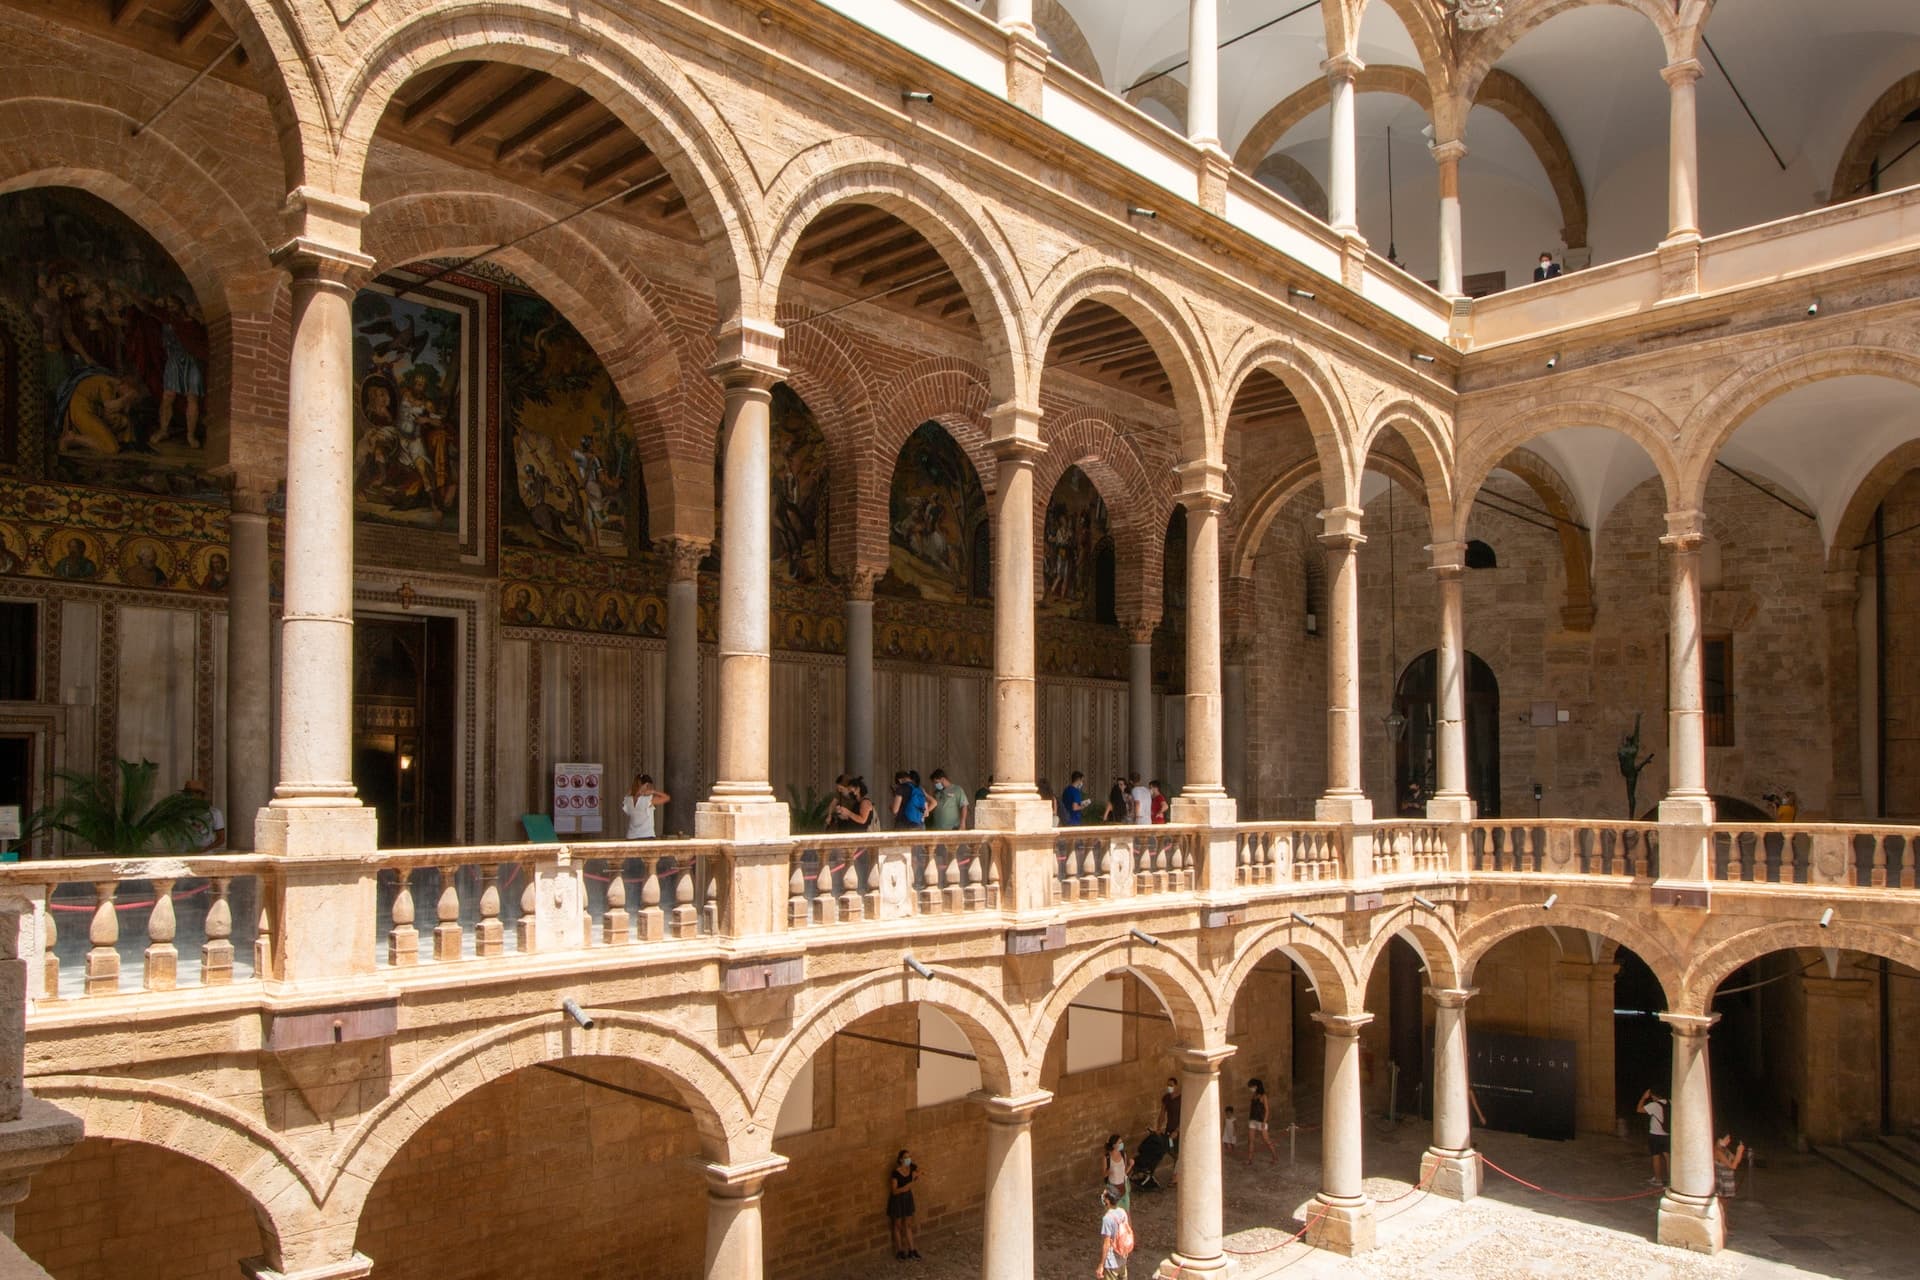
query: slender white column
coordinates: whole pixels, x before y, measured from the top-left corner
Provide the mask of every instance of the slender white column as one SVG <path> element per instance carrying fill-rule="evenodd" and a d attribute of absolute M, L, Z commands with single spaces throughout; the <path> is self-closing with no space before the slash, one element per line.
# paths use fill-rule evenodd
<path fill-rule="evenodd" d="M 1449 297 L 1463 297 L 1463 258 L 1462 213 L 1459 185 L 1459 164 L 1468 152 L 1464 142 L 1453 140 L 1436 144 L 1432 152 L 1438 168 L 1440 225 L 1438 251 L 1439 256 L 1438 291 Z"/>
<path fill-rule="evenodd" d="M 846 605 L 845 744 L 845 768 L 856 776 L 866 778 L 870 787 L 876 785 L 874 750 L 875 732 L 875 697 L 873 647 L 874 589 L 882 571 L 862 566 L 855 569 Z"/>
<path fill-rule="evenodd" d="M 772 359 L 781 331 L 771 326 L 741 324 L 723 336 L 722 348 L 734 351 L 710 370 L 725 390 L 722 448 L 723 511 L 718 638 L 717 775 L 710 798 L 696 810 L 696 835 L 750 843 L 781 839 L 789 833 L 786 806 L 776 801 L 769 779 L 771 560 L 770 501 L 770 390 L 785 373 Z"/>
<path fill-rule="evenodd" d="M 231 499 L 227 622 L 226 797 L 229 848 L 243 850 L 254 848 L 257 816 L 272 796 L 272 680 L 268 532 L 264 490 L 238 485 Z"/>
<path fill-rule="evenodd" d="M 1132 627 L 1129 649 L 1129 768 L 1148 780 L 1155 774 L 1156 738 L 1152 683 L 1152 624 L 1140 623 Z"/>
<path fill-rule="evenodd" d="M 670 562 L 667 602 L 663 742 L 664 758 L 662 787 L 677 798 L 669 804 L 673 826 L 661 830 L 687 831 L 687 816 L 693 813 L 701 764 L 698 611 L 698 566 L 708 553 L 711 545 L 700 539 L 668 538 L 666 549 Z"/>
<path fill-rule="evenodd" d="M 1317 1246 L 1352 1255 L 1370 1249 L 1374 1242 L 1374 1201 L 1365 1195 L 1362 1183 L 1363 1118 L 1358 1037 L 1362 1029 L 1372 1021 L 1373 1014 L 1339 1015 L 1316 1012 L 1313 1016 L 1325 1032 L 1325 1064 L 1323 1090 L 1322 1186 L 1308 1212 L 1320 1215 L 1308 1238 Z"/>
<path fill-rule="evenodd" d="M 1218 490 L 1181 496 L 1187 515 L 1188 567 L 1187 664 L 1185 693 L 1187 754 L 1183 796 L 1210 797 L 1225 795 L 1222 766 L 1220 705 L 1221 619 L 1219 525 L 1226 498 Z"/>
<path fill-rule="evenodd" d="M 1709 1032 L 1719 1017 L 1661 1013 L 1659 1017 L 1670 1025 L 1673 1039 L 1672 1049 L 1670 1185 L 1659 1202 L 1658 1241 L 1706 1252 L 1717 1252 L 1724 1243 L 1724 1224 L 1715 1190 L 1713 1114 L 1708 1054 Z"/>
<path fill-rule="evenodd" d="M 1355 81 L 1364 64 L 1355 55 L 1345 53 L 1332 56 L 1323 65 L 1330 89 L 1330 148 L 1328 194 L 1329 223 L 1337 232 L 1358 234 L 1357 211 L 1357 155 L 1355 97 Z"/>
<path fill-rule="evenodd" d="M 1480 1187 L 1480 1164 L 1472 1146 L 1465 1006 L 1476 989 L 1427 989 L 1435 1006 L 1434 1051 L 1433 1141 L 1422 1160 L 1422 1180 L 1437 1194 L 1464 1201 L 1478 1195 Z"/>
<path fill-rule="evenodd" d="M 788 1159 L 776 1154 L 735 1166 L 712 1164 L 704 1167 L 709 1186 L 705 1280 L 763 1280 L 764 1254 L 762 1231 L 762 1198 L 765 1179 L 785 1169 Z"/>
<path fill-rule="evenodd" d="M 1033 11 L 1033 0 L 999 0 L 997 8 L 997 20 L 1002 27 L 1021 30 L 1029 33 L 1034 30 Z"/>
<path fill-rule="evenodd" d="M 1018 1097 L 995 1097 L 984 1100 L 988 1121 L 983 1249 L 980 1274 L 983 1280 L 1034 1280 L 1034 1224 L 1032 1114 L 1052 1099 L 1051 1093 L 1040 1092 Z"/>
<path fill-rule="evenodd" d="M 1223 1251 L 1223 1190 L 1221 1148 L 1220 1065 L 1236 1051 L 1231 1045 L 1204 1049 L 1177 1049 L 1176 1055 L 1181 1075 L 1182 1122 L 1180 1136 L 1175 1254 L 1159 1272 L 1164 1277 L 1225 1276 L 1228 1267 Z"/>
<path fill-rule="evenodd" d="M 1466 821 L 1473 817 L 1473 805 L 1468 793 L 1465 730 L 1465 661 L 1462 602 L 1465 543 L 1455 542 L 1431 545 L 1432 569 L 1438 587 L 1440 632 L 1436 655 L 1436 792 L 1427 805 L 1428 816 L 1437 820 Z"/>
<path fill-rule="evenodd" d="M 991 498 L 990 518 L 994 543 L 993 561 L 995 652 L 992 784 L 976 815 L 979 826 L 1005 830 L 1035 830 L 1051 825 L 1051 807 L 1039 794 L 1037 785 L 1034 551 L 1034 466 L 1045 450 L 1038 437 L 1039 410 L 1007 405 L 993 412 L 997 483 Z"/>
<path fill-rule="evenodd" d="M 1220 148 L 1219 124 L 1218 27 L 1217 0 L 1189 0 L 1188 104 L 1187 121 L 1189 138 L 1197 147 Z"/>
<path fill-rule="evenodd" d="M 1704 69 L 1698 60 L 1689 58 L 1664 67 L 1660 73 L 1670 88 L 1669 181 L 1669 241 L 1698 236 L 1700 232 L 1698 193 L 1699 174 L 1696 115 L 1696 84 Z"/>
<path fill-rule="evenodd" d="M 1359 674 L 1358 572 L 1357 551 L 1366 541 L 1360 530 L 1363 513 L 1358 508 L 1340 507 L 1323 512 L 1324 531 L 1319 538 L 1326 549 L 1328 593 L 1328 742 L 1327 791 L 1316 804 L 1316 817 L 1322 821 L 1370 822 L 1373 810 L 1362 788 Z"/>
<path fill-rule="evenodd" d="M 1661 821 L 1712 821 L 1712 806 L 1706 785 L 1705 719 L 1703 706 L 1700 577 L 1700 548 L 1704 539 L 1703 516 L 1699 511 L 1667 512 L 1668 534 L 1660 540 L 1669 553 L 1670 587 L 1668 646 L 1670 699 L 1668 755 L 1669 791 L 1661 806 Z"/>

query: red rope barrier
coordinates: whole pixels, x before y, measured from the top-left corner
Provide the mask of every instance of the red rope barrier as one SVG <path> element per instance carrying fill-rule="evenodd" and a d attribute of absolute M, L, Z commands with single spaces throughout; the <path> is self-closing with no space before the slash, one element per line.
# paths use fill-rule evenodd
<path fill-rule="evenodd" d="M 1556 1192 L 1529 1181 L 1502 1168 L 1482 1153 L 1476 1153 L 1483 1164 L 1520 1185 L 1564 1201 L 1587 1203 L 1610 1203 L 1630 1201 L 1660 1195 L 1666 1188 L 1654 1188 L 1627 1195 L 1603 1197 L 1574 1196 Z"/>
<path fill-rule="evenodd" d="M 1297 1232 L 1277 1244 L 1254 1250 L 1239 1250 L 1223 1247 L 1223 1252 L 1237 1256 L 1250 1257 L 1277 1251 L 1303 1238 L 1321 1218 L 1325 1216 L 1326 1212 L 1324 1208 L 1320 1212 L 1310 1215 L 1306 1224 Z"/>

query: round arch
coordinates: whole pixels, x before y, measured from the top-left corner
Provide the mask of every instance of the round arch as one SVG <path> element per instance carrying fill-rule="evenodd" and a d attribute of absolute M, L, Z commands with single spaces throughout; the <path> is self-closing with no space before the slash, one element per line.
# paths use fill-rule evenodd
<path fill-rule="evenodd" d="M 1438 8 L 1421 0 L 1341 0 L 1321 5 L 1327 48 L 1330 53 L 1357 50 L 1360 30 L 1368 3 L 1383 3 L 1396 15 L 1419 56 L 1423 81 L 1429 96 L 1444 98 L 1454 79 L 1453 38 L 1447 19 Z"/>
<path fill-rule="evenodd" d="M 1349 444 L 1358 434 L 1357 418 L 1343 386 L 1311 351 L 1286 338 L 1270 337 L 1232 348 L 1221 364 L 1228 372 L 1220 381 L 1219 412 L 1223 425 L 1231 416 L 1232 408 L 1250 376 L 1263 371 L 1281 382 L 1297 402 L 1305 419 L 1316 453 L 1323 489 L 1329 496 L 1328 505 L 1337 505 L 1331 497 L 1357 489 L 1358 479 L 1348 475 Z"/>
<path fill-rule="evenodd" d="M 1356 982 L 1363 993 L 1369 984 L 1374 967 L 1387 950 L 1394 936 L 1403 936 L 1419 951 L 1429 973 L 1429 985 L 1439 988 L 1455 988 L 1464 985 L 1460 950 L 1452 922 L 1444 916 L 1408 901 L 1369 921 L 1373 934 L 1357 964 Z"/>
<path fill-rule="evenodd" d="M 1465 35 L 1461 42 L 1456 83 L 1461 93 L 1471 100 L 1478 96 L 1481 86 L 1495 65 L 1527 34 L 1566 10 L 1594 5 L 1595 0 L 1520 0 L 1508 5 L 1506 20 L 1482 32 Z M 1630 10 L 1647 19 L 1659 39 L 1666 64 L 1692 56 L 1692 35 L 1665 0 L 1597 0 L 1599 3 Z"/>
<path fill-rule="evenodd" d="M 1030 1026 L 1028 1040 L 1037 1058 L 1043 1059 L 1070 1007 L 1092 984 L 1121 971 L 1131 975 L 1152 991 L 1170 1016 L 1177 1042 L 1188 1048 L 1217 1046 L 1224 1038 L 1225 1017 L 1214 1002 L 1206 975 L 1184 954 L 1166 946 L 1152 947 L 1128 936 L 1114 940 L 1078 957 L 1072 969 L 1054 978 L 1054 988 Z"/>
<path fill-rule="evenodd" d="M 209 0 L 214 9 L 239 38 L 252 68 L 256 86 L 263 92 L 276 128 L 285 190 L 291 192 L 305 185 L 325 185 L 330 180 L 335 154 L 332 125 L 324 88 L 326 62 L 315 56 L 313 46 L 297 19 L 298 6 L 252 0 Z"/>
<path fill-rule="evenodd" d="M 1376 465 L 1386 455 L 1374 456 L 1375 448 L 1387 431 L 1395 431 L 1413 453 L 1419 472 L 1419 485 L 1416 491 L 1424 494 L 1436 540 L 1452 526 L 1452 496 L 1449 489 L 1452 442 L 1447 432 L 1427 407 L 1411 400 L 1401 399 L 1386 404 L 1374 415 L 1359 443 L 1355 473 L 1362 475 L 1368 466 Z"/>
<path fill-rule="evenodd" d="M 890 532 L 884 523 L 900 453 L 913 433 L 925 422 L 935 422 L 947 432 L 973 467 L 983 489 L 991 493 L 997 481 L 997 466 L 989 446 L 992 430 L 988 415 L 993 403 L 986 370 L 973 363 L 944 355 L 925 358 L 901 371 L 875 395 L 876 410 L 871 439 L 857 444 L 861 452 L 850 458 L 862 512 L 854 532 L 853 562 L 883 572 L 890 563 Z"/>
<path fill-rule="evenodd" d="M 1549 916 L 1538 903 L 1530 903 L 1501 908 L 1473 920 L 1459 935 L 1461 966 L 1460 975 L 1463 985 L 1471 985 L 1479 962 L 1498 944 L 1531 929 L 1551 926 L 1580 928 L 1602 936 L 1632 951 L 1646 964 L 1660 984 L 1670 1010 L 1677 1008 L 1684 992 L 1683 967 L 1673 946 L 1651 931 L 1616 913 L 1562 900 Z"/>
<path fill-rule="evenodd" d="M 1041 1063 L 1032 1059 L 1016 1025 L 995 994 L 976 984 L 968 975 L 941 968 L 930 981 L 910 972 L 881 971 L 856 978 L 827 993 L 818 1005 L 797 1020 L 794 1027 L 769 1058 L 750 1094 L 755 1131 L 771 1135 L 791 1084 L 805 1065 L 839 1032 L 868 1014 L 910 1003 L 925 1003 L 949 1017 L 963 1032 L 977 1058 L 984 1089 L 1005 1097 L 1037 1091 Z"/>
<path fill-rule="evenodd" d="M 1324 937 L 1314 929 L 1288 919 L 1255 930 L 1241 946 L 1224 980 L 1219 983 L 1219 1006 L 1230 1011 L 1250 973 L 1268 957 L 1279 952 L 1308 975 L 1323 1012 L 1339 1016 L 1364 1013 L 1364 989 L 1358 982 L 1350 950 Z"/>
<path fill-rule="evenodd" d="M 1697 957 L 1685 974 L 1678 1013 L 1707 1014 L 1720 985 L 1739 968 L 1772 952 L 1801 948 L 1850 950 L 1885 958 L 1914 969 L 1920 969 L 1920 940 L 1887 926 L 1837 918 L 1825 929 L 1813 920 L 1773 923 L 1751 928 L 1713 946 Z"/>
<path fill-rule="evenodd" d="M 1228 562 L 1232 577 L 1250 578 L 1255 575 L 1257 557 L 1273 523 L 1290 502 L 1315 485 L 1321 485 L 1325 493 L 1320 465 L 1315 459 L 1304 460 L 1275 477 L 1244 509 L 1245 513 L 1239 521 Z M 1413 493 L 1424 493 L 1423 478 L 1419 472 L 1389 454 L 1370 458 L 1368 466 L 1385 474 Z"/>
<path fill-rule="evenodd" d="M 1903 77 L 1887 88 L 1865 111 L 1852 132 L 1840 155 L 1827 198 L 1829 204 L 1846 202 L 1872 194 L 1864 189 L 1872 182 L 1874 160 L 1887 140 L 1905 119 L 1920 103 L 1920 70 Z"/>
<path fill-rule="evenodd" d="M 1836 525 L 1828 560 L 1828 569 L 1851 571 L 1858 567 L 1860 556 L 1869 540 L 1873 517 L 1890 492 L 1908 472 L 1920 468 L 1920 440 L 1910 440 L 1898 446 L 1878 461 L 1856 488 Z"/>
<path fill-rule="evenodd" d="M 1529 487 L 1554 522 L 1561 548 L 1566 591 L 1561 620 L 1569 631 L 1591 631 L 1596 616 L 1592 582 L 1592 551 L 1591 530 L 1583 526 L 1576 512 L 1577 501 L 1559 471 L 1543 457 L 1522 446 L 1509 451 L 1480 479 L 1481 488 L 1494 471 L 1504 471 Z M 1457 524 L 1463 536 L 1470 522 L 1464 515 Z"/>

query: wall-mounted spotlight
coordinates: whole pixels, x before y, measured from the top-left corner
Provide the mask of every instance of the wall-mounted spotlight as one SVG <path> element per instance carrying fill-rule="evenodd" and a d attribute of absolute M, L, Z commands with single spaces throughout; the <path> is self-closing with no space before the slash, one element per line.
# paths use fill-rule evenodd
<path fill-rule="evenodd" d="M 1427 364 L 1432 364 L 1436 363 L 1436 358 L 1429 354 L 1418 352 L 1413 352 L 1411 358 L 1416 362 Z"/>
<path fill-rule="evenodd" d="M 562 1004 L 563 1011 L 582 1029 L 592 1029 L 595 1024 L 593 1019 L 585 1013 L 577 1002 L 571 998 L 564 998 Z"/>
<path fill-rule="evenodd" d="M 1824 929 L 1830 927 L 1835 913 L 1833 908 L 1827 907 L 1822 913 L 1819 919 L 1819 926 Z"/>
<path fill-rule="evenodd" d="M 1556 369 L 1560 356 L 1556 353 L 1548 358 L 1544 367 L 1550 371 Z"/>
<path fill-rule="evenodd" d="M 935 96 L 930 92 L 924 91 L 904 90 L 902 96 L 904 102 L 932 104 Z"/>
<path fill-rule="evenodd" d="M 1313 292 L 1295 287 L 1288 287 L 1288 296 L 1292 298 L 1309 301 L 1316 300 L 1317 295 Z"/>
<path fill-rule="evenodd" d="M 1809 303 L 1806 309 L 1806 315 L 1813 318 L 1819 314 L 1820 306 L 1820 300 L 1816 298 Z"/>
<path fill-rule="evenodd" d="M 1411 895 L 1413 902 L 1424 909 L 1431 911 L 1437 912 L 1438 908 L 1434 902 L 1418 894 Z"/>
<path fill-rule="evenodd" d="M 1143 931 L 1136 927 L 1129 928 L 1129 936 L 1156 948 L 1160 945 L 1160 939 Z"/>
<path fill-rule="evenodd" d="M 1542 905 L 1544 910 L 1551 910 L 1557 902 L 1557 892 L 1549 895 Z"/>
<path fill-rule="evenodd" d="M 903 958 L 904 965 L 926 980 L 932 980 L 935 976 L 932 970 L 916 959 L 912 954 L 908 953 Z"/>
<path fill-rule="evenodd" d="M 1157 219 L 1157 211 L 1153 209 L 1137 206 L 1131 204 L 1126 207 L 1128 216 L 1150 220 Z"/>

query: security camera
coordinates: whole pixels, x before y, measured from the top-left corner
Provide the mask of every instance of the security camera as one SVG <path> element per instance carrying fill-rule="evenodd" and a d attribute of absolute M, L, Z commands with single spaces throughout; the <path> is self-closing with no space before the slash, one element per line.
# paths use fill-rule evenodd
<path fill-rule="evenodd" d="M 1552 893 L 1543 903 L 1543 909 L 1547 910 L 1551 910 L 1557 902 L 1558 893 Z"/>
<path fill-rule="evenodd" d="M 582 1029 L 592 1029 L 595 1024 L 593 1019 L 585 1013 L 577 1002 L 571 998 L 565 998 L 562 1003 L 562 1007 L 565 1013 Z"/>
<path fill-rule="evenodd" d="M 1557 354 L 1549 357 L 1545 365 L 1546 369 L 1550 371 L 1557 368 L 1558 358 Z"/>
<path fill-rule="evenodd" d="M 1830 927 L 1835 913 L 1833 908 L 1827 907 L 1823 912 L 1819 919 L 1819 926 L 1824 929 Z"/>
<path fill-rule="evenodd" d="M 903 92 L 903 100 L 907 102 L 930 104 L 935 100 L 932 92 L 907 90 Z"/>
<path fill-rule="evenodd" d="M 1412 902 L 1429 911 L 1437 911 L 1437 907 L 1435 903 L 1419 894 L 1412 894 Z"/>
<path fill-rule="evenodd" d="M 1807 305 L 1806 315 L 1813 318 L 1819 314 L 1820 304 L 1817 298 Z"/>
<path fill-rule="evenodd" d="M 912 954 L 908 954 L 903 957 L 903 964 L 923 979 L 931 981 L 935 976 L 932 970 L 919 961 Z"/>
<path fill-rule="evenodd" d="M 1135 927 L 1129 929 L 1130 936 L 1151 946 L 1156 948 L 1160 946 L 1160 939 Z"/>
<path fill-rule="evenodd" d="M 1129 205 L 1127 209 L 1128 216 L 1150 220 L 1157 219 L 1157 211 L 1150 208 Z"/>

